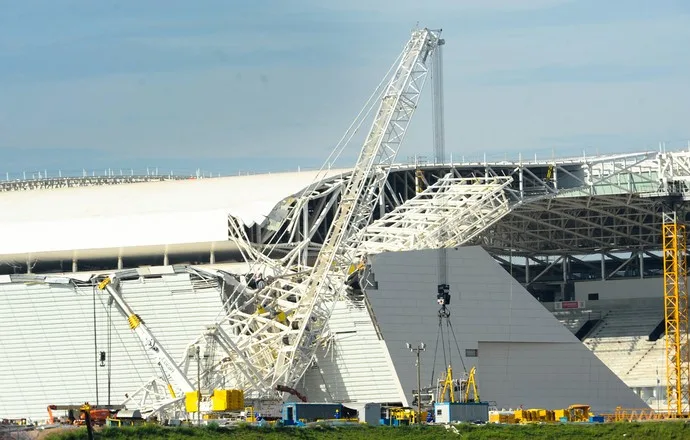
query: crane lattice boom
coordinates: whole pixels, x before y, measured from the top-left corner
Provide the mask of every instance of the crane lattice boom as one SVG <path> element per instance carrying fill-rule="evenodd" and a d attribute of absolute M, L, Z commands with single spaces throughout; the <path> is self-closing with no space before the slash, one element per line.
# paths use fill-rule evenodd
<path fill-rule="evenodd" d="M 319 342 L 324 340 L 326 325 L 336 301 L 345 291 L 345 281 L 349 266 L 361 257 L 358 234 L 370 221 L 379 196 L 417 106 L 428 72 L 427 61 L 441 42 L 440 32 L 427 29 L 415 29 L 404 49 L 385 89 L 355 166 L 344 186 L 339 205 L 323 244 L 310 271 L 300 279 L 285 277 L 285 270 L 276 269 L 274 273 L 282 275 L 257 290 L 251 299 L 229 311 L 225 323 L 234 337 L 236 354 L 233 358 L 232 367 L 235 371 L 225 376 L 235 378 L 234 386 L 264 394 L 274 391 L 276 385 L 293 387 L 311 364 Z M 253 380 L 244 380 L 248 371 Z"/>

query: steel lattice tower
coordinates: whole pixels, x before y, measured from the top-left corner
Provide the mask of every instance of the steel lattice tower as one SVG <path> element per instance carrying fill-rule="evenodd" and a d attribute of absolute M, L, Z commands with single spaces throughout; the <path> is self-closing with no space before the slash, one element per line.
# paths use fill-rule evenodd
<path fill-rule="evenodd" d="M 689 413 L 690 381 L 690 353 L 687 346 L 688 340 L 688 301 L 686 251 L 686 232 L 685 225 L 677 223 L 676 212 L 663 214 L 663 220 L 664 301 L 666 339 L 667 401 L 669 415 L 683 416 Z"/>

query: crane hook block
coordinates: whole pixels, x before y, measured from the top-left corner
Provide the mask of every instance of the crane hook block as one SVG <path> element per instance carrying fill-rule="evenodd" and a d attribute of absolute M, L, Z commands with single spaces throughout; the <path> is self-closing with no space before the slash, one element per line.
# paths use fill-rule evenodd
<path fill-rule="evenodd" d="M 437 296 L 437 302 L 438 304 L 443 306 L 448 305 L 450 304 L 450 300 L 449 285 L 447 284 L 440 284 L 438 285 Z"/>

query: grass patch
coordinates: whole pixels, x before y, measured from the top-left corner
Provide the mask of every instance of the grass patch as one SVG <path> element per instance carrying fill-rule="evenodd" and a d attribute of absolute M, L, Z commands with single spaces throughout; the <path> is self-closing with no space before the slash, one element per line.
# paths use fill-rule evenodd
<path fill-rule="evenodd" d="M 324 440 L 328 439 L 347 440 L 441 440 L 449 439 L 465 440 L 562 440 L 592 438 L 603 440 L 612 439 L 641 440 L 639 439 L 670 440 L 690 438 L 690 423 L 682 422 L 646 422 L 644 423 L 632 423 L 544 425 L 492 425 L 478 426 L 461 424 L 449 429 L 441 426 L 380 427 L 360 426 L 319 426 L 307 428 L 281 427 L 260 427 L 246 426 L 231 428 L 224 428 L 213 425 L 204 427 L 166 427 L 151 425 L 117 428 L 105 428 L 94 435 L 98 439 L 118 440 L 124 439 L 177 440 L 281 440 L 285 439 L 298 440 Z M 86 428 L 73 429 L 46 436 L 52 440 L 87 440 Z"/>

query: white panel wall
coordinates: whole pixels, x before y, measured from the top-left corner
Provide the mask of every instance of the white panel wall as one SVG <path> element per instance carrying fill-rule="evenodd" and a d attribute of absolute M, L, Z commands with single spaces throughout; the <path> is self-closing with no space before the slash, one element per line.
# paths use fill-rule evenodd
<path fill-rule="evenodd" d="M 478 380 L 481 386 L 480 390 L 482 397 L 492 400 L 494 396 L 500 396 L 497 402 L 501 408 L 516 408 L 522 405 L 526 408 L 564 408 L 571 404 L 580 403 L 590 404 L 595 412 L 612 412 L 616 406 L 639 408 L 647 407 L 628 389 L 623 389 L 619 380 L 606 366 L 583 345 L 579 343 L 568 344 L 512 342 L 479 342 L 479 352 Z"/>
<path fill-rule="evenodd" d="M 90 288 L 76 293 L 69 288 L 16 284 L 0 284 L 0 417 L 30 417 L 34 420 L 45 420 L 47 416 L 46 408 L 47 404 L 79 404 L 85 402 L 96 403 L 96 374 L 98 374 L 99 404 L 107 404 L 107 367 L 95 367 L 93 316 L 93 294 Z M 184 347 L 202 332 L 204 323 L 212 323 L 221 306 L 217 289 L 193 290 L 187 274 L 175 274 L 156 279 L 123 282 L 123 295 L 133 308 L 144 320 L 172 356 L 178 358 L 184 354 Z M 139 341 L 132 333 L 125 319 L 112 307 L 112 349 L 106 354 L 112 361 L 111 403 L 116 404 L 123 402 L 126 393 L 131 393 L 157 373 L 149 361 Z M 106 295 L 96 292 L 96 313 L 97 351 L 107 351 L 107 337 L 108 325 Z"/>
<path fill-rule="evenodd" d="M 328 325 L 335 337 L 332 348 L 329 352 L 318 353 L 316 366 L 308 371 L 300 388 L 308 395 L 310 401 L 347 402 L 403 402 L 404 394 L 386 347 L 385 341 L 379 339 L 369 314 L 362 304 L 358 307 L 343 301 L 337 304 Z"/>
<path fill-rule="evenodd" d="M 574 286 L 575 290 L 575 299 L 588 301 L 588 293 L 599 293 L 599 300 L 629 299 L 634 298 L 659 298 L 663 297 L 663 277 L 656 278 L 634 279 L 609 280 L 605 281 L 599 280 L 576 282 Z"/>
<path fill-rule="evenodd" d="M 484 343 L 506 344 L 515 355 L 510 357 L 502 372 L 505 384 L 521 381 L 525 374 L 559 379 L 545 381 L 549 386 L 541 386 L 523 394 L 521 403 L 530 406 L 544 401 L 559 402 L 558 407 L 576 402 L 570 396 L 571 384 L 558 375 L 559 368 L 571 365 L 584 368 L 583 382 L 579 382 L 580 393 L 575 396 L 602 410 L 614 408 L 606 407 L 611 402 L 632 407 L 644 407 L 643 403 L 546 309 L 525 290 L 480 247 L 467 247 L 448 251 L 447 277 L 451 290 L 451 319 L 462 355 L 467 348 L 479 348 L 479 358 L 464 358 L 467 369 L 479 362 L 478 368 L 482 368 Z M 422 357 L 422 386 L 429 385 L 438 330 L 436 294 L 438 279 L 438 260 L 436 251 L 417 251 L 414 252 L 382 254 L 372 258 L 373 271 L 379 287 L 378 291 L 370 291 L 370 300 L 404 390 L 411 401 L 411 389 L 416 388 L 416 371 L 414 355 L 405 348 L 405 343 L 425 342 L 428 348 Z M 478 372 L 480 379 L 480 391 L 483 399 L 494 401 L 500 406 L 514 402 L 515 394 L 510 388 L 492 387 L 495 370 Z M 455 371 L 463 371 L 457 351 L 453 342 L 452 360 Z M 439 352 L 436 364 L 435 378 L 439 377 L 444 367 Z M 522 352 L 523 348 L 538 347 L 546 347 L 540 356 L 534 356 L 534 350 Z M 543 361 L 551 356 L 559 356 L 564 352 L 569 352 L 557 363 Z M 601 399 L 603 388 L 611 396 L 605 400 Z M 490 352 L 487 360 L 492 362 L 496 355 Z"/>

